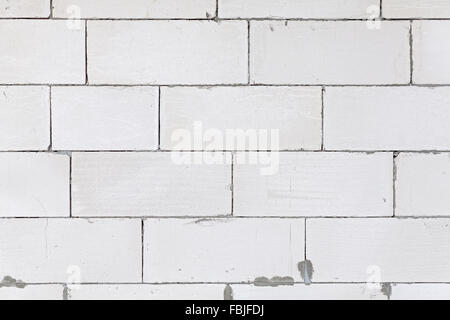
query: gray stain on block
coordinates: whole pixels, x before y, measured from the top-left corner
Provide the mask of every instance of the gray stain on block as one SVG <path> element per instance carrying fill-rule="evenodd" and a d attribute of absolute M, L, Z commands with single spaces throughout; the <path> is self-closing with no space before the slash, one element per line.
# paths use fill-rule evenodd
<path fill-rule="evenodd" d="M 68 300 L 70 297 L 70 288 L 66 285 L 64 285 L 63 294 L 63 300 Z"/>
<path fill-rule="evenodd" d="M 392 284 L 390 283 L 383 283 L 381 286 L 381 291 L 388 299 L 389 300 L 391 299 L 392 291 Z"/>
<path fill-rule="evenodd" d="M 304 260 L 306 261 L 299 262 L 298 265 L 298 269 L 300 272 L 301 276 L 305 283 L 307 285 L 311 284 L 314 272 L 314 270 L 312 262 L 309 260 Z"/>
<path fill-rule="evenodd" d="M 224 291 L 224 300 L 233 300 L 233 292 L 232 287 L 228 284 L 227 284 Z"/>
<path fill-rule="evenodd" d="M 17 280 L 13 278 L 10 276 L 5 276 L 1 282 L 0 283 L 0 288 L 5 287 L 9 287 L 18 288 L 22 289 L 26 287 L 26 284 L 19 280 Z"/>
<path fill-rule="evenodd" d="M 291 277 L 271 277 L 273 278 L 269 279 L 266 277 L 259 277 L 255 279 L 254 284 L 256 286 L 264 287 L 265 286 L 275 287 L 280 286 L 293 286 L 294 284 L 294 279 Z"/>

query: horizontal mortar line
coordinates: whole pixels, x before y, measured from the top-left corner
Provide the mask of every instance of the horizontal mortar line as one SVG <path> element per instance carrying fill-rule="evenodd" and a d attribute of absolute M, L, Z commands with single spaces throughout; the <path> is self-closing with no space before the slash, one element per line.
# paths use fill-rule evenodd
<path fill-rule="evenodd" d="M 24 282 L 25 285 L 79 285 L 83 286 L 84 285 L 234 285 L 253 285 L 254 282 L 245 281 L 239 282 L 240 281 L 225 282 L 219 281 L 203 282 L 199 281 L 193 282 L 178 282 L 173 282 L 93 282 L 73 283 L 75 284 L 60 282 Z M 298 284 L 304 284 L 304 282 L 292 282 Z"/>
<path fill-rule="evenodd" d="M 0 217 L 0 220 L 59 220 L 92 220 L 99 219 L 97 220 L 105 219 L 116 220 L 120 219 L 129 220 L 142 220 L 140 219 L 149 220 L 155 219 L 162 220 L 168 219 L 179 220 L 197 220 L 198 222 L 207 221 L 233 220 L 258 219 L 268 219 L 272 220 L 279 219 L 293 219 L 291 220 L 312 219 L 372 219 L 395 220 L 417 220 L 440 219 L 442 220 L 450 218 L 450 215 L 417 216 L 404 216 L 398 215 L 394 216 L 390 215 L 368 216 L 334 216 L 330 215 L 318 216 L 247 216 L 238 215 L 210 216 L 169 216 L 150 215 L 146 216 L 67 216 L 57 216 L 53 217 L 37 216 L 22 217 L 18 216 L 14 217 Z"/>
<path fill-rule="evenodd" d="M 365 154 L 369 155 L 379 153 L 405 153 L 428 154 L 434 154 L 449 153 L 450 150 L 399 150 L 395 149 L 389 150 L 165 150 L 159 149 L 161 150 L 0 150 L 0 154 L 3 153 L 40 153 L 57 154 L 84 153 L 223 153 L 227 154 L 238 153 L 311 153 L 352 153 Z"/>
<path fill-rule="evenodd" d="M 381 87 L 424 87 L 429 88 L 450 87 L 450 84 L 419 84 L 415 83 L 393 84 L 318 84 L 284 84 L 262 83 L 255 83 L 251 84 L 245 83 L 201 84 L 168 84 L 148 83 L 126 84 L 106 84 L 108 83 L 102 84 L 84 83 L 80 84 L 42 83 L 0 83 L 0 86 L 38 86 L 61 87 L 161 87 L 174 88 L 179 87 L 202 88 L 227 87 L 338 87 L 360 87 L 364 88 Z"/>
<path fill-rule="evenodd" d="M 89 285 L 135 285 L 139 286 L 142 285 L 153 285 L 157 286 L 168 285 L 245 285 L 254 286 L 254 282 L 242 281 L 244 282 L 234 281 L 220 281 L 216 282 L 142 282 L 86 282 L 74 284 L 62 282 L 23 282 L 27 286 L 59 285 L 63 286 L 70 285 L 90 286 Z M 385 282 L 373 282 L 351 281 L 340 281 L 336 282 L 324 281 L 312 281 L 310 285 L 355 285 L 378 284 L 388 283 L 394 285 L 402 285 L 400 284 L 409 285 L 422 284 L 437 285 L 441 284 L 450 285 L 450 282 L 446 281 L 433 282 L 415 281 L 410 282 L 406 281 L 398 282 L 399 281 Z M 293 285 L 305 285 L 305 283 L 300 281 L 293 281 Z M 281 284 L 276 287 L 271 287 L 273 289 L 292 286 L 290 285 L 283 285 Z"/>
<path fill-rule="evenodd" d="M 40 20 L 49 21 L 53 20 L 58 21 L 209 21 L 219 23 L 222 21 L 272 21 L 276 22 L 291 21 L 306 22 L 310 21 L 317 22 L 357 22 L 378 21 L 389 22 L 418 21 L 449 21 L 450 17 L 446 18 L 418 17 L 389 18 L 385 17 L 372 19 L 368 18 L 309 18 L 275 17 L 231 17 L 227 18 L 223 17 L 200 17 L 190 18 L 184 17 L 146 18 L 124 18 L 88 17 L 84 18 L 62 17 L 0 17 L 0 20 Z"/>
<path fill-rule="evenodd" d="M 88 282 L 76 283 L 54 282 L 23 282 L 26 286 L 31 285 L 29 286 L 40 285 L 74 285 L 72 286 L 81 285 L 81 286 L 88 285 L 196 285 L 200 284 L 211 285 L 216 285 L 239 284 L 253 284 L 253 282 Z M 303 284 L 303 281 L 298 283 Z"/>
<path fill-rule="evenodd" d="M 84 153 L 103 153 L 101 152 L 110 153 L 134 153 L 187 153 L 185 154 L 194 153 L 218 153 L 216 154 L 225 153 L 229 154 L 236 153 L 319 153 L 324 152 L 333 153 L 342 152 L 340 151 L 334 151 L 312 150 L 247 150 L 243 149 L 237 150 L 175 150 L 159 149 L 157 150 L 70 150 L 53 150 L 56 152 L 61 152 Z M 366 153 L 370 154 L 378 152 L 395 152 L 393 151 L 351 151 L 355 153 Z M 349 153 L 350 151 L 345 151 Z"/>
<path fill-rule="evenodd" d="M 215 22 L 219 20 L 213 17 L 211 18 L 203 18 L 199 17 L 195 18 L 92 18 L 94 17 L 86 18 L 59 17 L 0 17 L 0 20 L 27 20 L 50 21 L 108 21 L 211 21 Z M 228 20 L 232 20 L 239 21 L 243 19 L 226 19 Z"/>
<path fill-rule="evenodd" d="M 414 20 L 421 21 L 425 21 L 429 20 L 436 21 L 446 21 L 450 20 L 450 17 L 446 18 L 425 18 L 421 17 L 411 18 L 395 18 L 379 17 L 372 19 L 367 17 L 365 18 L 305 18 L 297 17 L 299 18 L 279 17 L 237 17 L 223 18 L 219 17 L 218 19 L 213 19 L 211 20 L 220 21 L 269 21 L 279 22 L 290 21 L 296 21 L 303 22 L 301 21 L 334 22 L 352 22 L 356 21 L 365 22 L 381 21 L 392 22 L 402 22 Z"/>
<path fill-rule="evenodd" d="M 450 86 L 450 84 L 423 84 L 411 83 L 395 83 L 377 84 L 373 83 L 363 84 L 358 84 L 344 83 L 340 84 L 320 83 L 296 83 L 292 84 L 274 83 L 253 83 L 245 85 L 238 84 L 226 85 L 223 86 L 230 86 L 239 87 L 243 86 L 256 87 L 315 87 L 363 87 L 361 88 L 369 87 L 367 88 L 376 87 L 432 87 L 430 88 L 439 87 L 446 87 Z M 192 86 L 197 87 L 195 86 L 201 87 L 205 85 L 161 85 L 159 86 L 165 87 Z M 208 87 L 220 86 L 222 85 L 212 85 L 210 86 L 206 85 Z"/>

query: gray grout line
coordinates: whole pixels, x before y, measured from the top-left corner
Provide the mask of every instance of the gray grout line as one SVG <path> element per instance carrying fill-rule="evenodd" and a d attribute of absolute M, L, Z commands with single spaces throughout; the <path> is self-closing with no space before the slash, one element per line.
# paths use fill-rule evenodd
<path fill-rule="evenodd" d="M 410 23 L 409 36 L 409 42 L 410 50 L 409 54 L 410 58 L 410 85 L 413 85 L 414 83 L 414 69 L 413 50 L 413 44 L 414 46 L 413 37 L 413 22 L 411 19 Z"/>
<path fill-rule="evenodd" d="M 85 36 L 85 84 L 87 85 L 89 84 L 88 71 L 88 22 L 86 21 L 84 22 Z"/>
<path fill-rule="evenodd" d="M 304 221 L 304 255 L 305 267 L 306 269 L 307 253 L 307 224 L 308 218 L 305 218 Z M 308 270 L 305 270 L 305 275 L 307 271 Z"/>
<path fill-rule="evenodd" d="M 216 9 L 215 16 L 215 20 L 219 20 L 220 19 L 219 16 L 219 0 L 216 0 Z"/>
<path fill-rule="evenodd" d="M 241 281 L 243 282 L 236 281 L 234 282 L 146 282 L 142 283 L 138 282 L 86 282 L 78 284 L 82 286 L 95 285 L 103 285 L 105 286 L 110 285 L 156 285 L 154 286 L 162 285 L 229 285 L 248 285 L 253 286 L 255 282 Z M 353 281 L 341 281 L 337 282 L 323 281 L 313 282 L 312 281 L 311 285 L 364 285 L 369 282 Z M 387 282 L 393 285 L 409 285 L 422 284 L 435 285 L 446 284 L 450 285 L 450 281 L 434 282 L 397 282 Z M 24 285 L 31 286 L 56 285 L 64 286 L 68 284 L 62 282 L 28 282 Z M 297 281 L 292 282 L 296 285 L 303 285 L 305 282 Z M 381 284 L 386 282 L 370 282 L 373 283 L 377 283 Z"/>
<path fill-rule="evenodd" d="M 141 280 L 143 284 L 144 282 L 144 238 L 144 218 L 142 218 L 141 221 Z"/>
<path fill-rule="evenodd" d="M 49 129 L 50 139 L 49 146 L 47 151 L 49 152 L 53 151 L 53 127 L 52 104 L 52 88 L 53 87 L 49 86 Z"/>
<path fill-rule="evenodd" d="M 69 214 L 71 219 L 73 217 L 72 206 L 72 169 L 73 165 L 72 164 L 73 160 L 73 156 L 71 153 L 69 160 Z"/>
<path fill-rule="evenodd" d="M 383 20 L 384 20 L 383 15 L 383 0 L 380 0 L 380 5 L 379 9 L 380 7 L 380 12 L 379 17 Z"/>
<path fill-rule="evenodd" d="M 52 151 L 44 150 L 0 150 L 0 153 L 77 153 L 178 153 L 225 153 L 223 154 L 232 153 L 361 153 L 369 155 L 377 153 L 403 153 L 426 154 L 436 154 L 449 153 L 450 150 L 401 150 L 403 151 L 390 150 L 315 150 L 291 149 L 293 150 L 50 150 Z"/>
<path fill-rule="evenodd" d="M 169 21 L 187 21 L 210 22 L 233 21 L 246 21 L 250 20 L 255 21 L 265 21 L 270 22 L 275 21 L 310 22 L 364 22 L 371 21 L 371 19 L 363 18 L 288 18 L 267 17 L 263 18 L 249 17 L 221 18 L 214 17 L 206 18 L 201 17 L 195 18 L 98 18 L 100 17 L 83 18 L 53 17 L 0 17 L 0 20 L 35 20 L 50 21 L 48 20 L 63 21 L 71 20 L 74 21 Z M 391 22 L 420 21 L 449 21 L 450 17 L 444 18 L 422 18 L 418 17 L 396 18 L 387 18 L 383 17 L 382 22 Z"/>
<path fill-rule="evenodd" d="M 248 62 L 247 60 L 248 78 L 248 85 L 251 85 L 251 41 L 250 43 L 251 29 L 250 20 L 248 20 L 247 23 L 247 56 Z"/>
<path fill-rule="evenodd" d="M 149 220 L 153 219 L 162 220 L 166 219 L 179 220 L 201 220 L 216 221 L 245 219 L 250 220 L 262 219 L 275 220 L 277 219 L 282 220 L 288 219 L 292 220 L 305 219 L 353 219 L 358 220 L 362 219 L 385 220 L 409 220 L 450 219 L 450 215 L 411 216 L 397 216 L 393 217 L 392 215 L 368 216 L 238 216 L 234 215 L 212 216 L 198 216 L 194 215 L 190 216 L 160 216 L 154 215 L 156 216 L 71 216 L 47 217 L 43 216 L 27 217 L 0 217 L 0 220 L 24 220 L 28 219 L 33 220 L 40 220 L 44 219 L 53 220 L 102 220 L 106 219 L 115 220 Z"/>
<path fill-rule="evenodd" d="M 399 153 L 394 152 L 393 155 L 393 217 L 396 217 L 396 210 L 397 196 L 396 192 L 397 174 L 397 169 L 396 158 L 397 158 Z"/>
<path fill-rule="evenodd" d="M 53 19 L 53 0 L 50 0 L 50 14 L 48 18 L 49 19 Z"/>
<path fill-rule="evenodd" d="M 234 214 L 234 192 L 235 188 L 234 183 L 234 168 L 235 170 L 234 162 L 235 160 L 234 153 L 231 153 L 231 215 L 233 218 Z"/>
<path fill-rule="evenodd" d="M 313 84 L 281 84 L 259 83 L 252 83 L 216 84 L 154 84 L 156 83 L 148 84 L 143 83 L 141 84 L 93 84 L 87 83 L 78 84 L 44 83 L 0 83 L 0 86 L 21 86 L 25 87 L 30 86 L 41 86 L 64 87 L 116 87 L 120 88 L 125 87 L 156 87 L 179 88 L 177 87 L 185 88 L 200 88 L 223 87 L 239 87 L 237 88 L 246 87 L 304 87 L 308 88 L 313 87 L 349 88 L 347 87 L 362 88 L 404 88 L 408 87 L 427 88 L 449 88 L 450 84 L 425 84 L 413 83 L 413 84 L 409 83 L 397 84 L 319 84 L 321 83 Z"/>
<path fill-rule="evenodd" d="M 321 94 L 321 151 L 325 150 L 324 149 L 324 120 L 325 102 L 324 100 L 325 96 L 325 87 L 322 87 Z"/>
<path fill-rule="evenodd" d="M 158 151 L 162 150 L 161 149 L 161 87 L 158 87 Z"/>

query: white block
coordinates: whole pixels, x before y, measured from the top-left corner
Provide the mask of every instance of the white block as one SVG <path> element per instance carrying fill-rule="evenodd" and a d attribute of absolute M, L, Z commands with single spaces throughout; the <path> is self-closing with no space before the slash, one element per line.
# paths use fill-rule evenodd
<path fill-rule="evenodd" d="M 34 87 L 30 86 L 22 87 L 0 87 L 0 150 L 10 151 L 31 150 L 47 150 L 50 143 L 50 113 L 49 90 L 47 87 Z"/>
<path fill-rule="evenodd" d="M 219 17 L 224 18 L 308 18 L 331 19 L 360 19 L 369 18 L 371 13 L 379 11 L 379 0 L 286 0 L 219 0 Z"/>
<path fill-rule="evenodd" d="M 79 219 L 8 219 L 0 221 L 0 268 L 1 276 L 10 276 L 28 283 L 65 282 L 126 282 L 141 282 L 141 220 L 101 219 L 97 220 Z"/>
<path fill-rule="evenodd" d="M 297 266 L 299 262 L 304 260 L 304 219 L 298 219 L 233 219 L 217 220 L 155 219 L 145 220 L 144 271 L 144 282 L 230 282 L 253 281 L 260 277 L 290 277 L 292 281 L 302 281 Z"/>
<path fill-rule="evenodd" d="M 191 19 L 200 18 L 207 18 L 215 16 L 216 6 L 215 0 L 125 0 L 127 1 L 119 0 L 53 0 L 54 12 L 54 17 L 63 18 L 72 18 L 79 13 L 79 18 L 86 18 L 90 19 L 101 18 L 124 18 L 145 19 L 156 18 L 160 19 L 187 18 Z"/>
<path fill-rule="evenodd" d="M 0 153 L 0 217 L 62 217 L 70 215 L 69 184 L 69 157 L 64 155 L 40 153 Z"/>
<path fill-rule="evenodd" d="M 313 262 L 314 273 L 311 281 L 320 282 L 448 282 L 450 278 L 450 244 L 449 219 L 391 219 L 311 219 L 307 221 L 307 259 Z"/>
<path fill-rule="evenodd" d="M 50 13 L 50 0 L 0 0 L 0 18 L 45 18 L 49 17 Z"/>
<path fill-rule="evenodd" d="M 215 284 L 207 285 L 172 284 L 166 285 L 150 285 L 146 284 L 134 285 L 110 285 L 102 284 L 100 285 L 84 285 L 69 290 L 69 300 L 223 300 L 224 296 L 224 291 L 225 285 L 219 285 Z"/>
<path fill-rule="evenodd" d="M 396 160 L 397 173 L 396 186 L 396 214 L 408 216 L 437 216 L 441 215 L 448 216 L 450 213 L 450 153 L 434 154 L 405 154 L 401 153 Z"/>
<path fill-rule="evenodd" d="M 234 300 L 385 300 L 388 298 L 381 292 L 380 287 L 375 288 L 362 284 L 318 284 L 306 285 L 298 284 L 300 285 L 278 287 L 274 288 L 270 287 L 258 287 L 251 285 L 232 285 Z"/>
<path fill-rule="evenodd" d="M 450 84 L 450 61 L 448 58 L 450 54 L 450 21 L 413 21 L 413 82 L 419 84 Z"/>
<path fill-rule="evenodd" d="M 219 23 L 208 21 L 90 21 L 88 25 L 88 73 L 90 83 L 101 84 L 223 84 L 246 83 L 248 79 L 247 36 L 247 21 L 223 21 Z"/>
<path fill-rule="evenodd" d="M 388 18 L 450 18 L 450 2 L 446 0 L 383 0 L 383 17 Z"/>
<path fill-rule="evenodd" d="M 446 88 L 392 87 L 374 87 L 366 88 L 348 87 L 346 88 L 327 88 L 324 99 L 324 144 L 326 150 L 440 150 L 449 150 L 450 146 L 450 90 Z"/>
<path fill-rule="evenodd" d="M 360 153 L 287 153 L 278 153 L 265 154 L 274 164 L 274 168 L 278 169 L 271 175 L 261 175 L 260 165 L 254 164 L 250 161 L 238 163 L 234 166 L 234 214 L 238 216 L 393 216 L 393 162 L 391 153 L 364 154 Z M 236 159 L 240 159 L 243 154 L 237 154 Z"/>
<path fill-rule="evenodd" d="M 163 149 L 178 150 L 276 150 L 321 149 L 321 88 L 279 87 L 225 87 L 203 88 L 177 87 L 175 88 L 163 88 L 161 94 L 161 144 Z M 203 136 L 198 144 L 195 140 L 197 131 Z M 239 137 L 243 139 L 243 143 L 239 143 Z M 179 139 L 182 133 L 183 139 Z"/>
<path fill-rule="evenodd" d="M 252 21 L 250 33 L 251 71 L 251 82 L 259 84 L 359 84 L 405 84 L 410 82 L 410 75 L 409 22 L 380 22 L 380 29 L 373 29 L 370 24 L 374 22 L 352 21 L 339 22 L 333 21 Z"/>
<path fill-rule="evenodd" d="M 397 284 L 393 286 L 392 296 L 391 299 L 394 300 L 450 300 L 450 284 Z"/>
<path fill-rule="evenodd" d="M 225 164 L 210 165 L 206 164 L 178 164 L 176 157 L 169 153 L 74 153 L 72 163 L 72 188 L 73 216 L 203 216 L 226 215 L 231 213 L 231 165 Z"/>
<path fill-rule="evenodd" d="M 3 43 L 9 44 L 0 47 L 0 83 L 11 84 L 80 84 L 85 83 L 85 43 L 84 22 L 79 22 L 79 28 L 70 28 L 69 21 L 41 20 L 1 20 L 0 25 L 0 37 Z"/>
<path fill-rule="evenodd" d="M 0 299 L 3 300 L 62 300 L 63 294 L 63 285 L 28 285 L 23 288 L 11 287 L 0 287 Z"/>
<path fill-rule="evenodd" d="M 156 150 L 158 146 L 158 89 L 149 87 L 53 87 L 52 92 L 53 149 L 58 150 Z"/>

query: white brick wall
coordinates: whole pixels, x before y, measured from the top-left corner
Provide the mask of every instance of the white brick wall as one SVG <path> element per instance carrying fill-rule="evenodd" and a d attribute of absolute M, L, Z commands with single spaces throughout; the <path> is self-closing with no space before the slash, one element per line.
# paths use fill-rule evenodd
<path fill-rule="evenodd" d="M 371 30 L 365 22 L 355 21 L 341 22 L 269 21 L 251 21 L 250 38 L 251 55 L 250 62 L 252 83 L 273 84 L 327 84 L 332 85 L 341 84 L 404 84 L 409 83 L 410 76 L 409 41 L 409 22 L 383 22 L 378 30 Z"/>
<path fill-rule="evenodd" d="M 45 18 L 49 17 L 50 13 L 50 0 L 0 0 L 0 18 Z"/>
<path fill-rule="evenodd" d="M 11 84 L 81 84 L 85 82 L 85 33 L 84 22 L 80 22 L 80 29 L 68 28 L 66 21 L 44 20 L 0 20 L 0 37 L 4 43 L 9 43 L 0 47 L 0 83 Z"/>
<path fill-rule="evenodd" d="M 313 263 L 315 271 L 312 280 L 319 282 L 371 282 L 379 276 L 378 281 L 385 282 L 444 282 L 450 280 L 449 219 L 412 219 L 408 220 L 394 219 L 312 219 L 307 221 L 307 256 Z"/>
<path fill-rule="evenodd" d="M 212 17 L 215 15 L 216 7 L 215 0 L 166 0 L 160 1 L 150 0 L 126 0 L 126 3 L 122 0 L 53 0 L 54 12 L 54 17 L 63 18 L 72 18 L 79 13 L 79 17 L 92 19 L 99 18 L 137 18 L 141 19 L 152 18 L 159 18 L 163 19 L 180 18 L 198 19 Z"/>
<path fill-rule="evenodd" d="M 450 180 L 450 153 L 430 154 L 400 154 L 396 161 L 396 193 L 397 197 L 396 206 L 396 211 L 397 215 L 412 216 L 447 216 L 450 211 L 450 190 L 449 186 Z"/>
<path fill-rule="evenodd" d="M 234 174 L 234 215 L 253 216 L 392 216 L 392 153 L 379 153 L 370 155 L 354 153 L 281 153 L 279 157 L 279 171 L 272 175 L 265 176 L 261 175 L 258 166 L 236 164 Z"/>
<path fill-rule="evenodd" d="M 414 62 L 413 67 L 413 82 L 419 84 L 448 84 L 450 81 L 450 63 L 447 58 L 450 54 L 450 21 L 413 21 L 413 58 Z"/>
<path fill-rule="evenodd" d="M 69 188 L 70 181 L 69 174 L 69 157 L 57 154 L 33 153 L 0 153 L 0 217 L 68 217 L 70 213 L 69 204 L 70 193 Z"/>
<path fill-rule="evenodd" d="M 450 300 L 450 284 L 399 284 L 392 288 L 393 290 L 391 299 L 394 300 Z"/>
<path fill-rule="evenodd" d="M 300 18 L 335 19 L 341 18 L 352 19 L 360 19 L 369 17 L 369 13 L 368 9 L 372 6 L 379 7 L 379 0 L 316 0 L 312 1 L 298 0 L 219 0 L 219 17 L 224 18 Z"/>
<path fill-rule="evenodd" d="M 124 285 L 84 285 L 74 288 L 68 290 L 68 300 L 206 300 L 219 300 L 223 299 L 225 285 L 206 284 L 200 285 L 196 284 L 180 285 L 175 284 L 165 285 L 128 284 Z"/>
<path fill-rule="evenodd" d="M 450 3 L 442 0 L 13 0 L 0 1 L 0 299 L 281 299 L 446 299 L 450 294 L 449 216 L 450 205 Z"/>
<path fill-rule="evenodd" d="M 264 145 L 250 146 L 244 149 L 251 150 L 296 150 L 300 149 L 321 150 L 321 113 L 322 105 L 320 88 L 276 87 L 233 87 L 195 88 L 179 87 L 177 88 L 163 88 L 161 95 L 161 145 L 163 149 L 176 150 L 183 150 L 177 137 L 177 130 L 189 130 L 194 137 L 195 123 L 201 122 L 204 130 L 219 130 L 224 133 L 228 130 L 267 130 L 268 136 L 271 130 L 278 130 L 279 144 L 275 145 L 267 144 L 268 148 Z M 223 146 L 226 148 L 217 148 L 213 140 L 211 143 L 200 146 L 192 146 L 197 150 L 236 150 L 231 146 Z"/>
<path fill-rule="evenodd" d="M 88 23 L 88 70 L 89 82 L 95 84 L 224 84 L 247 83 L 247 23 L 243 21 L 225 21 L 220 23 L 205 21 L 93 21 Z M 129 58 L 123 60 L 124 55 Z"/>
<path fill-rule="evenodd" d="M 72 185 L 73 215 L 79 216 L 216 216 L 231 214 L 231 165 L 178 165 L 174 163 L 170 153 L 74 153 L 72 161 Z"/>
<path fill-rule="evenodd" d="M 369 300 L 387 300 L 379 288 L 370 289 L 365 284 L 314 284 L 309 286 L 301 285 L 289 286 L 273 288 L 267 287 L 258 287 L 250 285 L 232 285 L 233 291 L 233 295 L 236 300 Z"/>
<path fill-rule="evenodd" d="M 63 287 L 60 285 L 28 285 L 24 288 L 10 287 L 5 287 L 1 288 L 0 293 L 0 299 L 3 300 L 61 300 L 63 296 Z"/>
<path fill-rule="evenodd" d="M 0 150 L 5 151 L 13 150 L 17 151 L 24 150 L 47 150 L 50 144 L 50 110 L 49 87 L 35 87 L 29 86 L 25 87 L 17 86 L 8 86 L 6 87 L 0 87 Z"/>
<path fill-rule="evenodd" d="M 74 220 L 60 219 L 27 219 L 11 220 L 0 220 L 0 269 L 3 274 L 27 283 L 64 282 L 74 280 L 85 282 L 141 282 L 141 222 L 134 220 L 96 220 L 78 219 Z"/>
<path fill-rule="evenodd" d="M 158 146 L 158 89 L 149 87 L 54 87 L 52 91 L 52 141 L 54 150 L 156 150 Z"/>
<path fill-rule="evenodd" d="M 213 282 L 219 278 L 223 281 L 230 282 L 253 282 L 259 278 L 264 277 L 270 280 L 274 277 L 288 277 L 287 282 L 302 281 L 296 265 L 304 259 L 304 219 L 257 220 L 251 219 L 188 220 L 184 219 L 167 219 L 165 220 L 146 220 L 144 230 L 144 281 L 149 282 Z"/>
<path fill-rule="evenodd" d="M 346 87 L 344 88 L 327 88 L 324 99 L 324 142 L 326 150 L 365 150 L 369 151 L 380 150 L 450 150 L 450 114 L 449 110 L 450 94 L 449 88 L 390 87 Z"/>
<path fill-rule="evenodd" d="M 383 17 L 390 18 L 450 18 L 450 2 L 443 0 L 383 0 Z"/>

